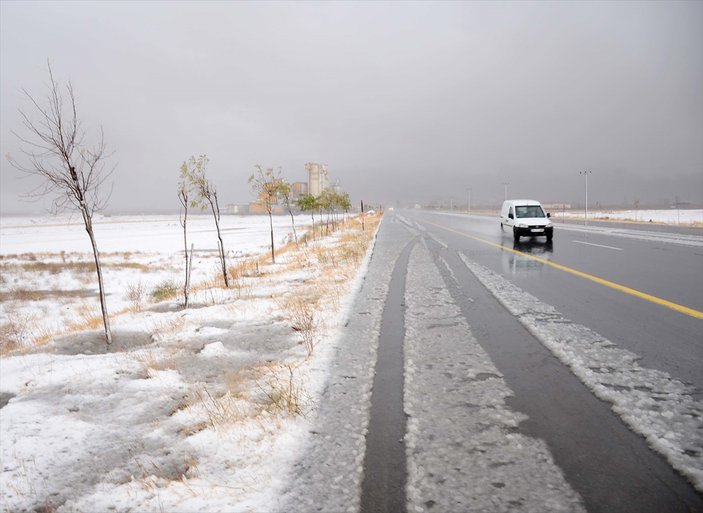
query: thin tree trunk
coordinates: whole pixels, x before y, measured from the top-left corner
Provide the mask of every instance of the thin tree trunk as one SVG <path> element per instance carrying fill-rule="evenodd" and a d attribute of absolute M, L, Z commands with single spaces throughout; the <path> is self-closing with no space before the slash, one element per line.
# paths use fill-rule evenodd
<path fill-rule="evenodd" d="M 270 211 L 269 210 L 270 228 L 271 248 L 271 253 L 272 263 L 275 264 L 274 240 L 274 234 L 272 220 L 272 215 Z"/>
<path fill-rule="evenodd" d="M 292 211 L 289 206 L 289 213 L 291 217 L 292 226 L 294 235 L 294 239 L 296 244 L 296 248 L 298 246 L 298 242 L 296 230 L 295 226 L 294 217 L 292 213 Z"/>
<path fill-rule="evenodd" d="M 101 265 L 97 243 L 94 235 L 91 217 L 83 205 L 81 211 L 84 219 L 85 227 L 91 242 L 99 285 L 99 294 L 104 327 L 104 331 L 107 345 L 109 346 L 112 342 L 112 337 L 109 320 L 104 289 L 104 285 Z"/>
<path fill-rule="evenodd" d="M 189 278 L 190 274 L 189 263 L 190 262 L 188 253 L 187 234 L 187 208 L 186 206 L 182 225 L 183 227 L 184 250 L 185 266 L 185 272 L 184 295 L 184 308 L 187 309 L 189 304 Z"/>
<path fill-rule="evenodd" d="M 227 274 L 226 265 L 226 260 L 224 247 L 223 242 L 221 235 L 219 223 L 219 210 L 215 210 L 215 206 L 210 200 L 210 203 L 214 218 L 215 221 L 218 239 L 218 246 L 223 276 L 226 287 L 229 288 L 229 282 Z"/>
<path fill-rule="evenodd" d="M 190 250 L 190 254 L 187 266 L 186 273 L 186 282 L 187 298 L 189 294 L 190 284 L 190 280 L 192 268 L 194 244 L 191 244 Z M 188 306 L 188 302 L 186 299 L 186 309 Z"/>

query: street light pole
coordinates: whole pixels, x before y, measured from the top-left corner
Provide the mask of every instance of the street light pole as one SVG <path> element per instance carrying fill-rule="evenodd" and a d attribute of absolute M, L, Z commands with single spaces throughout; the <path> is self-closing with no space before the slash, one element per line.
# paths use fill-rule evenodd
<path fill-rule="evenodd" d="M 469 216 L 471 212 L 471 194 L 472 190 L 471 188 L 467 188 L 468 197 L 467 208 L 467 212 Z"/>
<path fill-rule="evenodd" d="M 509 182 L 503 182 L 504 188 L 504 200 L 507 201 L 508 197 L 508 188 Z"/>
<path fill-rule="evenodd" d="M 584 225 L 587 226 L 588 203 L 588 175 L 593 173 L 591 172 L 593 171 L 583 171 L 578 173 L 585 176 L 585 204 Z"/>

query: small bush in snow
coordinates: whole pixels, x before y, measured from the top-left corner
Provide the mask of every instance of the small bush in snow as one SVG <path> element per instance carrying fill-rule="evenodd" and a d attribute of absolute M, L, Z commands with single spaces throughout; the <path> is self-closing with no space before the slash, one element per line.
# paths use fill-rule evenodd
<path fill-rule="evenodd" d="M 312 355 L 314 349 L 317 324 L 317 320 L 315 314 L 316 304 L 303 297 L 297 296 L 288 299 L 284 305 L 287 318 L 290 320 L 292 329 L 298 334 L 305 347 L 308 356 Z"/>
<path fill-rule="evenodd" d="M 137 311 L 141 311 L 143 303 L 147 293 L 145 285 L 140 281 L 135 284 L 129 284 L 127 288 L 127 299 L 132 303 L 132 307 Z"/>
<path fill-rule="evenodd" d="M 173 298 L 177 296 L 179 292 L 179 287 L 174 281 L 170 280 L 165 280 L 159 284 L 152 290 L 151 295 L 152 299 L 157 302 L 162 301 Z"/>

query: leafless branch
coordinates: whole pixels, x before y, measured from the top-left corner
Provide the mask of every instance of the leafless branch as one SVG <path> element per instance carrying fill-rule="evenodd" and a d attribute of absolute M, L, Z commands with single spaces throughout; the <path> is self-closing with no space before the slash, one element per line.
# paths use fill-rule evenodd
<path fill-rule="evenodd" d="M 28 197 L 39 198 L 53 196 L 52 211 L 57 212 L 70 209 L 80 212 L 92 245 L 97 271 L 106 338 L 108 345 L 111 339 L 99 254 L 92 226 L 93 215 L 105 206 L 109 196 L 102 195 L 102 187 L 115 168 L 105 172 L 105 162 L 111 155 L 107 150 L 102 127 L 100 128 L 98 141 L 93 147 L 84 142 L 85 137 L 77 113 L 76 99 L 72 85 L 69 81 L 65 87 L 66 103 L 59 83 L 55 80 L 50 63 L 47 63 L 50 82 L 48 96 L 41 101 L 24 89 L 23 93 L 32 105 L 31 114 L 20 109 L 20 116 L 27 135 L 14 133 L 23 146 L 21 152 L 23 157 L 20 162 L 10 155 L 6 156 L 11 165 L 29 176 L 40 177 L 41 183 L 28 193 Z"/>

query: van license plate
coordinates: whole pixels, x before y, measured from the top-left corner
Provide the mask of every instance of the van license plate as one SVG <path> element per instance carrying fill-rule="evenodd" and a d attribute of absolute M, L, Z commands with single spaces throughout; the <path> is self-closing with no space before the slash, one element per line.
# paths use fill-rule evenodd
<path fill-rule="evenodd" d="M 536 233 L 540 233 L 544 232 L 544 229 L 531 229 L 531 232 Z"/>

